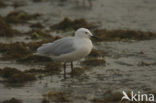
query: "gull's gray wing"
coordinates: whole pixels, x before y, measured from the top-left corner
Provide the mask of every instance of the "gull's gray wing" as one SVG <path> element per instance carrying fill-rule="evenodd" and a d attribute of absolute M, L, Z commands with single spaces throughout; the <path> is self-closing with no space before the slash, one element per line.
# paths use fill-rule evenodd
<path fill-rule="evenodd" d="M 37 53 L 41 54 L 50 55 L 58 56 L 64 54 L 69 53 L 75 50 L 74 46 L 73 48 L 73 44 L 74 40 L 73 42 L 74 38 L 72 37 L 65 37 L 67 38 L 60 39 L 55 41 L 51 43 L 44 44 L 37 49 Z"/>

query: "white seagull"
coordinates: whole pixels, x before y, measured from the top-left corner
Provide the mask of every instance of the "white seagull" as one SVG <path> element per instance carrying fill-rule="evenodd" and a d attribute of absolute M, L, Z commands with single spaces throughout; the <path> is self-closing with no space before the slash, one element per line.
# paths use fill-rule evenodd
<path fill-rule="evenodd" d="M 75 36 L 71 37 L 65 37 L 61 39 L 59 39 L 53 42 L 44 44 L 40 46 L 37 50 L 36 54 L 47 56 L 49 56 L 53 60 L 57 61 L 64 62 L 64 77 L 66 80 L 66 63 L 70 62 L 71 64 L 71 76 L 73 76 L 73 61 L 79 60 L 80 59 L 88 55 L 91 51 L 93 47 L 92 41 L 89 39 L 92 37 L 94 37 L 90 31 L 88 29 L 84 28 L 80 28 L 75 32 Z"/>

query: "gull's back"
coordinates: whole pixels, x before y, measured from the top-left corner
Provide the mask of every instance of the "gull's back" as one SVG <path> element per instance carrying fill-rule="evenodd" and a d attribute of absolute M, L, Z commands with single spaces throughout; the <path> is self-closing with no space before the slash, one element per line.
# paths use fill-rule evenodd
<path fill-rule="evenodd" d="M 75 50 L 74 46 L 73 45 L 74 41 L 74 37 L 66 37 L 55 41 L 51 43 L 44 44 L 37 49 L 37 54 L 46 55 L 58 56 L 69 53 Z"/>

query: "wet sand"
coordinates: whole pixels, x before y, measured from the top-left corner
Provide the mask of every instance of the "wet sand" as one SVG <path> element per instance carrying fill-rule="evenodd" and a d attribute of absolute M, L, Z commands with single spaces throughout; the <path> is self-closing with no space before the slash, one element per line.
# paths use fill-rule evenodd
<path fill-rule="evenodd" d="M 156 46 L 156 39 L 152 40 L 133 41 L 125 42 L 120 41 L 112 42 L 103 42 L 95 43 L 95 48 L 102 51 L 106 53 L 104 57 L 106 62 L 105 66 L 101 65 L 93 67 L 88 66 L 86 71 L 82 75 L 73 78 L 69 77 L 64 82 L 63 77 L 63 67 L 61 74 L 51 76 L 47 76 L 37 80 L 37 81 L 27 83 L 23 86 L 15 86 L 9 85 L 9 86 L 4 83 L 0 83 L 0 101 L 6 100 L 14 97 L 20 99 L 25 103 L 41 103 L 44 94 L 48 93 L 50 91 L 56 92 L 61 91 L 69 93 L 71 96 L 67 97 L 74 103 L 79 103 L 81 102 L 90 103 L 93 98 L 102 98 L 105 96 L 104 92 L 108 90 L 119 91 L 128 90 L 148 92 L 156 92 L 156 75 L 155 77 L 156 71 Z M 34 22 L 39 21 L 45 26 L 45 29 L 49 29 L 51 25 L 59 22 L 65 17 L 69 17 L 73 19 L 80 18 L 86 18 L 89 22 L 94 23 L 100 28 L 113 29 L 128 29 L 148 31 L 156 32 L 155 28 L 156 26 L 156 20 L 155 15 L 156 9 L 155 0 L 139 0 L 135 1 L 123 0 L 94 0 L 92 9 L 87 6 L 83 7 L 80 3 L 80 5 L 75 4 L 75 2 L 70 0 L 63 3 L 52 0 L 46 0 L 42 2 L 35 3 L 29 0 L 20 0 L 21 4 L 24 1 L 26 5 L 15 8 L 9 6 L 0 9 L 0 15 L 5 16 L 11 11 L 16 10 L 23 10 L 31 14 L 36 13 L 43 14 L 40 18 L 36 20 L 32 20 L 27 24 L 20 25 L 22 24 L 13 25 L 14 28 L 19 30 L 22 32 L 30 31 L 28 24 Z M 43 65 L 37 64 L 24 64 L 18 63 L 12 60 L 10 61 L 6 61 L 0 60 L 0 69 L 7 66 L 11 67 L 15 67 L 20 70 L 25 70 L 33 68 L 43 68 Z M 32 40 L 25 37 L 17 37 L 19 36 L 8 39 L 0 38 L 0 41 L 6 43 L 10 43 L 18 41 L 30 42 Z M 51 32 L 51 34 L 58 35 L 62 37 L 68 35 L 68 33 L 63 33 Z M 5 4 L 11 5 L 15 0 L 8 0 Z M 75 66 L 81 67 L 80 61 L 75 62 Z M 68 72 L 70 72 L 70 67 L 68 67 Z M 73 33 L 69 33 L 70 35 Z"/>

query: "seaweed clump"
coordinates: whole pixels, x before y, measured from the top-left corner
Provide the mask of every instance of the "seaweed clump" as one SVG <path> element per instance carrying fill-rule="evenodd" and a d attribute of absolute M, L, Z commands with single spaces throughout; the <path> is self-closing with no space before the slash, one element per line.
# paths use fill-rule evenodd
<path fill-rule="evenodd" d="M 74 76 L 78 76 L 82 75 L 85 71 L 86 69 L 82 67 L 80 68 L 81 67 L 77 67 L 75 68 L 74 69 L 73 74 Z"/>
<path fill-rule="evenodd" d="M 38 22 L 36 23 L 35 23 L 31 25 L 30 26 L 30 27 L 35 28 L 39 28 L 40 29 L 45 27 L 39 22 Z"/>
<path fill-rule="evenodd" d="M 6 82 L 11 83 L 24 83 L 29 81 L 33 81 L 36 80 L 35 74 L 34 76 L 32 73 L 27 73 L 20 71 L 15 68 L 6 67 L 3 69 L 1 69 L 0 74 L 0 76 L 4 78 Z"/>
<path fill-rule="evenodd" d="M 152 65 L 152 64 L 142 61 L 138 63 L 138 66 L 147 66 Z"/>
<path fill-rule="evenodd" d="M 48 31 L 44 31 L 40 29 L 36 28 L 38 29 L 35 29 L 26 33 L 28 35 L 32 38 L 30 39 L 42 39 L 47 40 L 50 41 L 48 40 L 52 41 L 62 38 L 59 36 L 55 36 L 55 37 L 51 35 Z"/>
<path fill-rule="evenodd" d="M 48 98 L 49 101 L 59 103 L 70 102 L 69 97 L 68 99 L 69 93 L 63 92 L 55 92 L 51 91 L 49 92 L 48 93 L 43 95 L 43 96 Z"/>
<path fill-rule="evenodd" d="M 156 38 L 156 33 L 154 32 L 146 32 L 142 31 L 130 30 L 109 30 L 104 29 L 100 30 L 96 30 L 94 31 L 96 35 L 96 37 L 100 39 L 100 40 L 109 41 L 119 41 L 124 40 L 122 41 L 131 40 L 146 40 Z"/>
<path fill-rule="evenodd" d="M 51 60 L 51 58 L 43 56 L 36 55 L 30 54 L 28 55 L 27 55 L 22 58 L 18 60 L 17 61 L 21 63 L 36 63 L 43 62 L 41 63 L 46 62 L 50 62 Z"/>
<path fill-rule="evenodd" d="M 15 1 L 12 3 L 12 5 L 15 9 L 16 8 L 26 5 L 26 4 L 21 2 Z"/>
<path fill-rule="evenodd" d="M 10 100 L 6 100 L 1 103 L 22 103 L 22 101 L 15 98 L 11 98 Z"/>
<path fill-rule="evenodd" d="M 41 103 L 50 103 L 49 100 L 48 100 L 45 98 L 43 98 Z"/>
<path fill-rule="evenodd" d="M 54 39 L 46 40 L 45 40 L 34 42 L 25 43 L 26 46 L 32 51 L 36 51 L 37 48 L 43 44 L 46 43 L 54 41 L 54 40 L 58 38 L 52 38 Z"/>
<path fill-rule="evenodd" d="M 50 73 L 53 74 L 57 74 L 61 72 L 61 65 L 62 67 L 61 63 L 57 62 L 54 62 L 50 63 L 46 66 L 45 71 Z"/>
<path fill-rule="evenodd" d="M 44 69 L 34 69 L 26 70 L 25 72 L 35 73 L 39 73 L 42 74 L 43 73 L 47 75 L 55 74 L 59 74 L 61 71 L 61 65 L 62 67 L 61 63 L 57 62 L 50 62 L 52 63 L 48 63 L 45 67 Z"/>
<path fill-rule="evenodd" d="M 12 27 L 4 20 L 5 19 L 0 16 L 0 36 L 9 37 L 11 37 L 15 35 L 20 34 L 17 30 L 12 29 Z"/>
<path fill-rule="evenodd" d="M 96 97 L 91 100 L 93 103 L 121 103 L 121 98 L 124 96 L 119 92 L 112 92 L 111 90 L 107 90 L 109 91 L 106 91 L 103 98 L 96 98 Z M 130 103 L 130 102 L 124 100 L 123 102 Z"/>
<path fill-rule="evenodd" d="M 106 62 L 104 58 L 87 58 L 87 59 L 81 62 L 81 64 L 88 66 L 94 66 L 105 65 Z"/>
<path fill-rule="evenodd" d="M 25 43 L 23 42 L 17 42 L 8 44 L 0 43 L 0 52 L 2 53 L 2 57 L 0 57 L 4 60 L 13 59 L 17 60 L 21 60 L 25 61 L 24 60 L 28 61 L 28 60 L 37 58 L 40 59 L 36 56 L 33 56 L 32 54 L 38 47 L 44 43 L 46 43 L 50 41 L 48 40 L 42 40 L 44 41 L 34 42 Z M 32 56 L 34 57 L 31 57 Z"/>
<path fill-rule="evenodd" d="M 53 30 L 60 30 L 64 31 L 75 30 L 82 27 L 90 29 L 96 27 L 94 25 L 90 24 L 84 19 L 80 18 L 82 19 L 78 19 L 72 20 L 68 18 L 64 18 L 64 20 L 57 24 L 52 25 L 51 28 Z"/>
<path fill-rule="evenodd" d="M 42 2 L 44 0 L 32 0 L 32 1 L 37 3 L 38 2 Z"/>
<path fill-rule="evenodd" d="M 31 53 L 30 49 L 27 47 L 25 43 L 21 42 L 15 42 L 17 43 L 5 44 L 0 44 L 0 50 L 3 54 L 3 57 L 1 58 L 6 59 L 17 59 L 21 58 L 25 55 L 27 55 Z"/>
<path fill-rule="evenodd" d="M 32 40 L 33 39 L 37 39 L 42 38 L 40 39 L 44 38 L 51 39 L 56 39 L 50 35 L 50 34 L 39 29 L 35 30 L 34 30 L 26 34 L 30 34 Z"/>
<path fill-rule="evenodd" d="M 104 55 L 102 52 L 102 51 L 96 49 L 92 49 L 91 53 L 88 55 L 91 57 L 103 57 Z"/>
<path fill-rule="evenodd" d="M 4 0 L 0 0 L 0 8 L 7 6 L 6 5 L 3 1 Z"/>
<path fill-rule="evenodd" d="M 13 11 L 9 13 L 6 17 L 6 21 L 10 23 L 25 23 L 29 20 L 36 19 L 41 15 L 37 13 L 33 14 L 28 14 L 27 12 L 23 11 Z"/>

